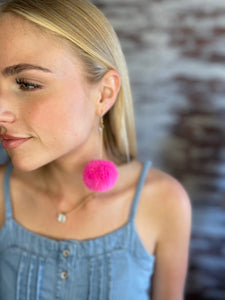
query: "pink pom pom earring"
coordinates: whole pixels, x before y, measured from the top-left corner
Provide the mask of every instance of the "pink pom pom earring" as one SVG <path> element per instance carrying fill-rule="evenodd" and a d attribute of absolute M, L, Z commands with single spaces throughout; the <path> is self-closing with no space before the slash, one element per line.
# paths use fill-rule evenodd
<path fill-rule="evenodd" d="M 83 171 L 83 181 L 86 187 L 91 190 L 97 192 L 104 192 L 110 190 L 115 184 L 117 180 L 118 176 L 118 172 L 115 164 L 111 161 L 100 159 L 98 160 L 93 160 L 88 163 L 85 167 Z M 102 158 L 103 148 L 103 130 L 104 128 L 103 117 L 100 117 L 100 125 L 98 130 L 100 134 L 101 140 L 101 149 L 100 158 Z"/>

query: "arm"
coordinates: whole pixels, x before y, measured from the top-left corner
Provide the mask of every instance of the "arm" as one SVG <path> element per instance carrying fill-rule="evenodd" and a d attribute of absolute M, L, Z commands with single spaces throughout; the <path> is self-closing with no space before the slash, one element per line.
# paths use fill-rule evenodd
<path fill-rule="evenodd" d="M 191 208 L 189 199 L 186 193 L 180 184 L 172 178 L 168 176 L 165 181 L 162 188 L 163 191 L 159 199 L 160 205 L 159 213 L 160 223 L 156 247 L 156 260 L 155 271 L 152 282 L 152 300 L 182 300 L 184 296 L 184 289 L 188 263 L 189 245 L 191 226 Z"/>

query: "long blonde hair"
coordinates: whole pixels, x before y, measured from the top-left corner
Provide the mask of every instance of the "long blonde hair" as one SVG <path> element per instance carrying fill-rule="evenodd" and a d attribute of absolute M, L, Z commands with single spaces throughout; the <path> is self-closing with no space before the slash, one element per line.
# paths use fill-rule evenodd
<path fill-rule="evenodd" d="M 126 162 L 136 157 L 136 139 L 133 110 L 131 91 L 126 64 L 117 35 L 108 21 L 98 8 L 86 0 L 6 0 L 4 5 L 0 9 L 1 14 L 9 12 L 19 15 L 41 27 L 49 30 L 53 32 L 57 35 L 70 41 L 75 48 L 83 62 L 86 69 L 87 77 L 91 82 L 96 82 L 102 78 L 107 71 L 113 69 L 117 71 L 121 80 L 121 86 L 116 103 L 104 117 L 105 128 L 104 133 L 104 144 L 110 157 L 118 163 Z"/>

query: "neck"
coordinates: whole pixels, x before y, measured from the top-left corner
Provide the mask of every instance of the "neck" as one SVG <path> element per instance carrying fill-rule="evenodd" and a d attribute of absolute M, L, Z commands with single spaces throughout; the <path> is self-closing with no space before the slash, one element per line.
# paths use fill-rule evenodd
<path fill-rule="evenodd" d="M 78 151 L 75 156 L 74 153 L 69 154 L 54 161 L 41 168 L 43 172 L 43 176 L 48 184 L 48 185 L 53 191 L 53 192 L 57 193 L 57 189 L 62 192 L 72 192 L 82 196 L 86 196 L 90 192 L 85 186 L 83 182 L 83 172 L 84 168 L 88 162 L 94 159 L 98 159 L 99 156 L 93 157 L 93 153 L 86 154 L 85 151 Z M 103 159 L 109 159 L 105 151 L 103 153 Z"/>
<path fill-rule="evenodd" d="M 70 165 L 62 164 L 55 162 L 49 164 L 42 168 L 42 175 L 44 187 L 46 193 L 51 200 L 54 201 L 56 206 L 62 211 L 66 211 L 80 203 L 82 199 L 90 195 L 92 193 L 85 186 L 82 179 L 83 164 Z"/>

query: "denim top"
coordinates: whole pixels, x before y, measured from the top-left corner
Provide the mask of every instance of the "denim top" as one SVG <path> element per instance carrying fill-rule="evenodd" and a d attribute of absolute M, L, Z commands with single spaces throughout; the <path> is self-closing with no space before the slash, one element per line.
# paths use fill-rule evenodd
<path fill-rule="evenodd" d="M 155 257 L 149 254 L 143 245 L 136 230 L 134 221 L 142 188 L 151 162 L 146 162 L 141 173 L 133 201 L 128 221 L 125 225 L 110 233 L 96 238 L 81 241 L 75 240 L 65 240 L 57 241 L 34 233 L 24 228 L 13 219 L 10 196 L 10 175 L 13 168 L 11 162 L 7 168 L 4 179 L 4 189 L 6 220 L 0 232 L 0 300 L 138 300 L 149 300 L 150 281 L 154 266 Z"/>

